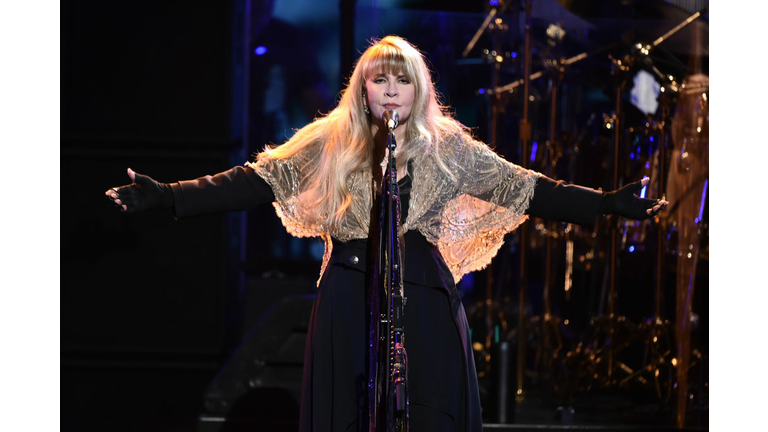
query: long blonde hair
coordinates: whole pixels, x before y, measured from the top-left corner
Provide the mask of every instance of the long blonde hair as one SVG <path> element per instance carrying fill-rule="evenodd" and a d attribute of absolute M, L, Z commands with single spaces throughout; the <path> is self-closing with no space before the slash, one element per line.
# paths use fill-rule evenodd
<path fill-rule="evenodd" d="M 364 110 L 363 98 L 366 78 L 379 73 L 404 74 L 415 86 L 415 100 L 406 126 L 405 143 L 398 143 L 397 156 L 399 166 L 408 166 L 409 161 L 431 156 L 437 158 L 438 165 L 448 176 L 454 177 L 442 159 L 439 147 L 445 135 L 468 134 L 468 129 L 453 118 L 446 108 L 440 104 L 429 69 L 423 55 L 418 49 L 402 38 L 391 35 L 379 40 L 373 40 L 371 44 L 357 61 L 347 87 L 343 90 L 337 107 L 324 117 L 316 118 L 313 122 L 299 130 L 284 144 L 277 146 L 268 145 L 258 158 L 286 159 L 302 151 L 309 151 L 315 156 L 307 158 L 306 166 L 301 167 L 302 174 L 300 196 L 301 205 L 314 207 L 329 228 L 339 226 L 354 198 L 347 189 L 347 180 L 350 174 L 358 170 L 370 170 L 377 165 L 373 160 L 375 144 L 371 130 L 372 118 Z"/>

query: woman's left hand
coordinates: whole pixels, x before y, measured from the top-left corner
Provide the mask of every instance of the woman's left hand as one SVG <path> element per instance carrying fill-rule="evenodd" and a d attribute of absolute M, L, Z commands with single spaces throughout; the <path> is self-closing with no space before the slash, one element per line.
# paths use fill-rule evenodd
<path fill-rule="evenodd" d="M 656 200 L 641 198 L 634 194 L 649 184 L 650 179 L 646 177 L 641 180 L 627 185 L 615 191 L 604 193 L 600 209 L 601 213 L 606 214 L 616 214 L 630 219 L 639 220 L 644 220 L 655 216 L 670 203 L 662 198 Z"/>

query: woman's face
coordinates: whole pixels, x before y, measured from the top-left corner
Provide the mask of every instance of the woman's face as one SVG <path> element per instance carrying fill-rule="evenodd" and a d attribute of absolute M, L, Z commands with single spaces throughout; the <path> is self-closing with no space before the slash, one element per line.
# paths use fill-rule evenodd
<path fill-rule="evenodd" d="M 385 110 L 391 109 L 396 110 L 399 116 L 399 124 L 404 125 L 410 114 L 415 98 L 415 86 L 402 74 L 394 75 L 387 73 L 379 73 L 368 78 L 365 83 L 367 95 L 368 106 L 375 121 L 380 121 Z"/>

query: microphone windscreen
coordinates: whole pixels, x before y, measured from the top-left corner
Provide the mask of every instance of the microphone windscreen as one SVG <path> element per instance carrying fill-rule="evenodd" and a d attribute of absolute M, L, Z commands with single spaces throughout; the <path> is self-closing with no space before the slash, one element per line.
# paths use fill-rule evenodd
<path fill-rule="evenodd" d="M 382 120 L 387 127 L 391 130 L 395 129 L 399 123 L 399 115 L 396 110 L 389 109 L 384 111 L 382 115 Z"/>

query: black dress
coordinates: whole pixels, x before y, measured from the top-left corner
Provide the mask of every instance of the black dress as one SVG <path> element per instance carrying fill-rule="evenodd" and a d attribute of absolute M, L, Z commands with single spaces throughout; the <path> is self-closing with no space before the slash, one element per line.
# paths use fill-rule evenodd
<path fill-rule="evenodd" d="M 460 431 L 481 429 L 479 400 L 474 401 L 470 416 L 467 411 L 466 387 L 470 386 L 477 395 L 477 384 L 472 354 L 463 348 L 469 345 L 469 329 L 452 275 L 437 251 L 418 231 L 409 231 L 404 236 L 405 327 L 404 345 L 408 355 L 410 429 L 421 431 Z M 369 253 L 367 240 L 334 241 L 332 257 L 321 281 L 313 310 L 305 355 L 301 423 L 301 431 L 357 431 L 367 429 L 367 378 L 368 318 L 365 296 L 366 285 Z M 410 180 L 407 175 L 399 183 L 403 222 L 407 216 Z M 470 417 L 474 424 L 468 425 Z"/>
<path fill-rule="evenodd" d="M 451 273 L 436 246 L 431 245 L 420 232 L 413 230 L 404 234 L 405 330 L 404 344 L 408 354 L 410 427 L 416 431 L 482 431 L 479 393 L 467 319 Z M 367 322 L 365 295 L 369 252 L 366 240 L 334 241 L 332 256 L 320 282 L 311 317 L 305 354 L 300 426 L 302 432 L 359 431 L 367 429 Z M 212 212 L 245 210 L 275 200 L 269 185 L 249 167 L 236 167 L 223 173 L 173 184 L 176 217 L 183 217 Z M 540 177 L 527 213 L 547 219 L 592 224 L 597 216 L 601 193 Z M 411 177 L 405 176 L 399 183 L 403 213 L 407 212 Z"/>

